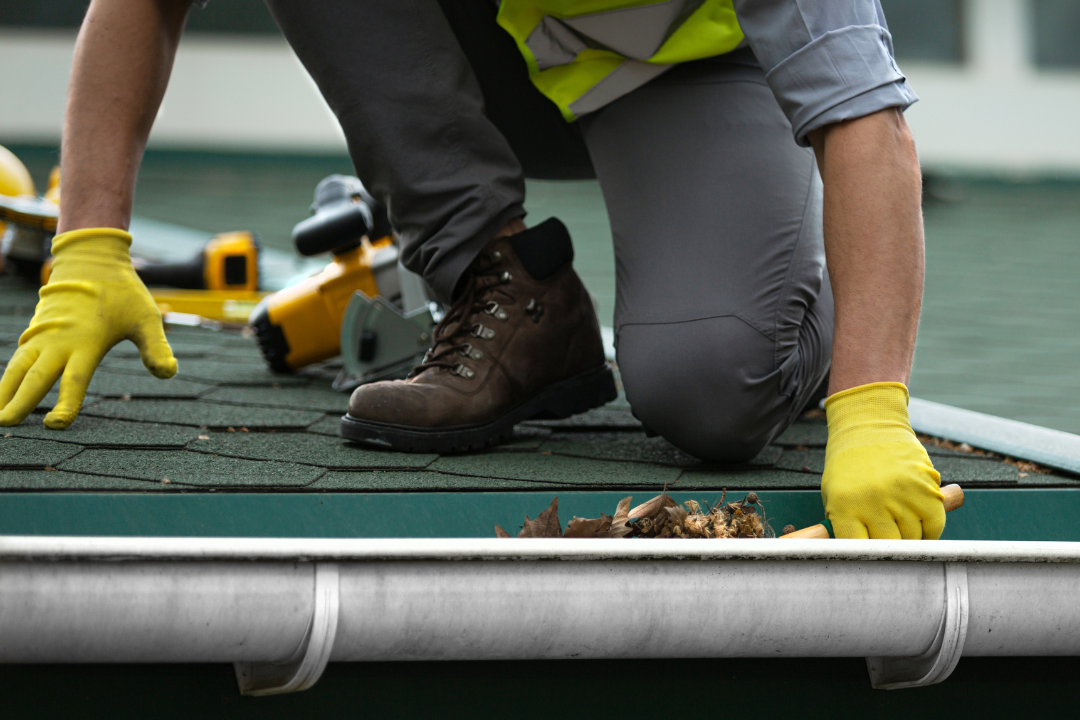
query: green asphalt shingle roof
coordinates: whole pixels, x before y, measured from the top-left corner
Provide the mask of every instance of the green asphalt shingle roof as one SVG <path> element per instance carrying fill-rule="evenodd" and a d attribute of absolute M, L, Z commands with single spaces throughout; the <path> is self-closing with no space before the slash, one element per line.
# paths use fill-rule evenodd
<path fill-rule="evenodd" d="M 56 396 L 51 392 L 37 412 L 18 427 L 0 428 L 0 491 L 152 491 L 175 492 L 235 491 L 356 492 L 627 489 L 634 490 L 811 489 L 819 487 L 828 428 L 820 417 L 804 416 L 753 461 L 736 467 L 703 464 L 659 438 L 647 438 L 623 398 L 584 415 L 561 421 L 539 421 L 519 426 L 514 440 L 486 451 L 460 455 L 408 454 L 351 444 L 337 437 L 338 419 L 347 406 L 347 395 L 331 390 L 332 365 L 285 377 L 268 372 L 253 339 L 235 331 L 170 326 L 168 336 L 181 365 L 177 377 L 164 382 L 151 377 L 143 370 L 135 348 L 127 342 L 110 352 L 95 377 L 83 413 L 67 431 L 49 431 L 40 422 Z M 959 482 L 969 487 L 1079 486 L 1080 480 L 1063 474 L 1024 473 L 1000 459 L 927 446 L 945 482 Z M 37 301 L 34 287 L 11 277 L 0 279 L 0 366 L 9 359 Z"/>

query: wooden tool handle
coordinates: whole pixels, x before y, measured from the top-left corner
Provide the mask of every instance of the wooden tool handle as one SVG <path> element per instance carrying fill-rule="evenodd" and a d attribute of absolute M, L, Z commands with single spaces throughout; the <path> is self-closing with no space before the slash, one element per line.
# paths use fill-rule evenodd
<path fill-rule="evenodd" d="M 943 502 L 945 511 L 950 512 L 962 506 L 964 502 L 964 494 L 962 488 L 956 484 L 950 484 L 941 488 L 944 498 Z M 822 523 L 781 536 L 780 539 L 830 539 L 829 529 Z"/>

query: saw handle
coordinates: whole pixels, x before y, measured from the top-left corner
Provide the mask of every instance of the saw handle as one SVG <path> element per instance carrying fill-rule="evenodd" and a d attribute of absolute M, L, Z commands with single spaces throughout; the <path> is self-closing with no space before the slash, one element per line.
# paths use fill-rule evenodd
<path fill-rule="evenodd" d="M 780 539 L 829 539 L 831 536 L 829 528 L 822 524 L 818 524 L 780 536 Z M 942 486 L 941 490 L 944 496 L 943 503 L 946 512 L 950 512 L 962 506 L 964 502 L 964 494 L 962 488 L 956 484 Z"/>
<path fill-rule="evenodd" d="M 368 234 L 374 224 L 372 209 L 368 204 L 361 202 L 348 202 L 325 208 L 320 208 L 316 214 L 298 223 L 293 229 L 292 238 L 297 251 L 303 256 L 311 256 L 326 252 L 342 253 L 360 245 L 361 237 Z"/>

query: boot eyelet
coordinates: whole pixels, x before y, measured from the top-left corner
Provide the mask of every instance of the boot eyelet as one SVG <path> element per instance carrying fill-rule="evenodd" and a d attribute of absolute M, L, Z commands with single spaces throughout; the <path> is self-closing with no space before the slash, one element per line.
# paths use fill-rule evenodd
<path fill-rule="evenodd" d="M 489 254 L 489 258 L 492 263 L 496 263 L 502 260 L 502 256 L 501 252 L 496 250 Z"/>
<path fill-rule="evenodd" d="M 525 311 L 532 319 L 534 323 L 538 323 L 543 315 L 544 313 L 544 308 L 533 297 L 529 302 L 525 309 Z"/>
<path fill-rule="evenodd" d="M 499 278 L 501 283 L 508 283 L 512 282 L 513 278 L 512 274 L 508 271 L 504 271 Z"/>
<path fill-rule="evenodd" d="M 467 379 L 472 379 L 475 375 L 475 371 L 463 364 L 459 363 L 451 369 L 451 373 L 460 377 Z"/>
<path fill-rule="evenodd" d="M 501 321 L 506 321 L 508 318 L 508 313 L 500 307 L 496 301 L 489 301 L 485 310 L 486 313 Z"/>
<path fill-rule="evenodd" d="M 466 342 L 458 351 L 461 356 L 470 358 L 475 360 L 479 360 L 483 358 L 483 353 Z"/>
<path fill-rule="evenodd" d="M 493 339 L 495 336 L 495 331 L 477 322 L 473 327 L 471 332 L 472 336 L 482 339 L 489 340 Z"/>

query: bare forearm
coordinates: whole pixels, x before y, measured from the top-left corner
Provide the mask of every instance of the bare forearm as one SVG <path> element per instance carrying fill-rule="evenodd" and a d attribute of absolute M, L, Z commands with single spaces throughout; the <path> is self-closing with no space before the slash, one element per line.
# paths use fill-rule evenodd
<path fill-rule="evenodd" d="M 835 301 L 835 329 L 830 394 L 868 383 L 889 381 L 907 383 L 910 375 L 923 289 L 925 257 L 921 202 L 921 176 L 914 143 L 900 110 L 889 109 L 855 120 L 829 126 L 810 135 L 824 184 L 824 231 L 827 260 Z"/>
<path fill-rule="evenodd" d="M 61 153 L 61 206 L 58 232 L 88 227 L 111 227 L 127 229 L 130 221 L 136 176 L 148 136 L 166 88 L 176 50 L 191 0 L 93 0 L 83 23 L 75 49 L 66 108 Z"/>

